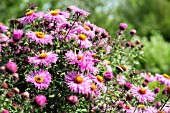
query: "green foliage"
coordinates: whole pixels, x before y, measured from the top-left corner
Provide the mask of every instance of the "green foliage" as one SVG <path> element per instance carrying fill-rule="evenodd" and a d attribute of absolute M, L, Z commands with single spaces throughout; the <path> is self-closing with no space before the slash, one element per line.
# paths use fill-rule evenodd
<path fill-rule="evenodd" d="M 121 2 L 120 3 L 118 10 L 120 14 L 121 17 L 125 19 L 137 29 L 139 35 L 146 36 L 151 36 L 153 32 L 154 31 L 161 32 L 166 40 L 170 41 L 169 36 L 170 38 L 170 30 L 169 25 L 170 27 L 170 20 L 169 22 L 170 16 L 169 14 L 170 10 L 170 1 L 168 0 L 125 0 Z"/>
<path fill-rule="evenodd" d="M 162 36 L 158 34 L 155 35 L 150 37 L 150 41 L 149 41 L 145 38 L 142 39 L 142 43 L 146 44 L 145 45 L 144 50 L 144 57 L 141 61 L 142 65 L 142 68 L 144 68 L 148 71 L 154 73 L 163 73 L 161 74 L 165 73 L 170 74 L 170 57 L 169 59 L 170 54 L 169 47 L 170 49 L 170 44 L 164 40 Z"/>

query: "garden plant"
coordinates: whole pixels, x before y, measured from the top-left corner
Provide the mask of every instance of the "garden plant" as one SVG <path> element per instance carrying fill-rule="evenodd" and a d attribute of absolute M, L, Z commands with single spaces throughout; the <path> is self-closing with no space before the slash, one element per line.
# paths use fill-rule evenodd
<path fill-rule="evenodd" d="M 58 9 L 49 10 L 45 12 L 38 12 L 35 4 L 30 4 L 30 6 L 23 17 L 16 19 L 12 19 L 8 22 L 11 24 L 7 26 L 0 22 L 0 95 L 0 112 L 3 113 L 170 113 L 170 76 L 163 73 L 160 74 L 156 73 L 152 74 L 144 70 L 137 70 L 137 65 L 140 65 L 139 61 L 143 56 L 143 52 L 142 50 L 144 46 L 139 40 L 135 40 L 136 29 L 128 30 L 128 25 L 125 23 L 120 23 L 117 31 L 114 31 L 116 36 L 110 36 L 106 30 L 95 25 L 86 19 L 91 14 L 75 6 L 68 6 L 64 12 Z"/>

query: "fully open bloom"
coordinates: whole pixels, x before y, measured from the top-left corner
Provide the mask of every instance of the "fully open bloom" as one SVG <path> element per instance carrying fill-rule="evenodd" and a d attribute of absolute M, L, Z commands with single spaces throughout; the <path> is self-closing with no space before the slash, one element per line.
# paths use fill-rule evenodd
<path fill-rule="evenodd" d="M 52 51 L 46 53 L 44 52 L 40 53 L 37 55 L 33 57 L 30 57 L 28 58 L 30 63 L 34 63 L 36 66 L 41 65 L 47 66 L 51 66 L 51 63 L 56 63 L 56 62 L 58 59 L 58 55 L 56 54 Z"/>
<path fill-rule="evenodd" d="M 91 13 L 89 13 L 75 6 L 68 6 L 67 8 L 68 10 L 72 10 L 73 12 L 83 16 L 86 17 Z"/>
<path fill-rule="evenodd" d="M 24 17 L 20 18 L 19 17 L 19 21 L 23 24 L 25 24 L 32 23 L 36 18 L 41 19 L 43 16 L 43 12 L 36 13 L 32 10 L 27 10 Z"/>
<path fill-rule="evenodd" d="M 66 16 L 68 18 L 69 17 L 68 13 L 64 12 L 66 13 L 64 13 L 61 11 L 57 9 L 56 10 L 52 10 L 48 12 L 46 13 L 48 14 L 44 14 L 43 18 L 49 21 L 56 21 L 61 23 L 62 22 L 66 22 Z"/>
<path fill-rule="evenodd" d="M 161 74 L 156 74 L 156 76 L 155 76 L 157 80 L 163 84 L 165 84 L 165 85 L 170 87 L 170 76 L 166 74 L 160 75 Z"/>
<path fill-rule="evenodd" d="M 47 88 L 48 88 L 48 87 L 50 84 L 51 80 L 51 76 L 49 72 L 45 70 L 41 69 L 39 71 L 35 71 L 30 74 L 26 76 L 26 81 L 29 82 L 33 83 L 35 86 L 36 87 L 41 90 Z"/>
<path fill-rule="evenodd" d="M 36 32 L 30 31 L 26 33 L 26 37 L 27 35 L 28 39 L 29 37 L 31 42 L 34 41 L 37 43 L 46 44 L 51 43 L 53 38 L 53 36 L 46 34 L 42 32 Z"/>
<path fill-rule="evenodd" d="M 79 73 L 77 73 L 74 71 L 70 72 L 67 72 L 69 73 L 65 76 L 65 80 L 64 78 L 66 84 L 67 84 L 71 91 L 75 92 L 75 93 L 79 92 L 77 93 L 88 94 L 89 90 L 90 92 L 91 84 L 91 80 L 87 77 L 86 77 Z"/>
<path fill-rule="evenodd" d="M 9 40 L 9 36 L 8 38 L 5 34 L 0 33 L 0 42 L 5 42 Z"/>
<path fill-rule="evenodd" d="M 46 104 L 47 100 L 45 96 L 44 95 L 40 95 L 39 93 L 39 95 L 35 97 L 34 101 L 41 107 L 42 107 Z"/>
<path fill-rule="evenodd" d="M 153 82 L 157 80 L 156 79 L 153 75 L 145 73 L 140 73 L 140 74 L 143 78 L 149 82 Z"/>
<path fill-rule="evenodd" d="M 6 32 L 9 28 L 2 23 L 0 21 L 0 32 Z"/>
<path fill-rule="evenodd" d="M 143 103 L 147 103 L 147 101 L 152 102 L 156 99 L 155 98 L 156 94 L 154 93 L 146 87 L 138 86 L 139 87 L 133 86 L 132 87 L 130 90 L 133 96 L 137 98 L 139 102 Z"/>

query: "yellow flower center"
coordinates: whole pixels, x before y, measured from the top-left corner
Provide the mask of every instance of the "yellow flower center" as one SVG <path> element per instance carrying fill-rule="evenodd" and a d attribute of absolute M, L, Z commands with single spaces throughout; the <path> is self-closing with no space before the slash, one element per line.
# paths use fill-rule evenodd
<path fill-rule="evenodd" d="M 42 83 L 44 80 L 45 79 L 41 76 L 37 75 L 34 77 L 35 82 L 38 83 Z"/>
<path fill-rule="evenodd" d="M 108 61 L 107 64 L 110 65 L 110 61 Z"/>
<path fill-rule="evenodd" d="M 26 16 L 29 16 L 33 14 L 35 12 L 33 10 L 29 10 L 27 11 L 26 12 Z"/>
<path fill-rule="evenodd" d="M 129 104 L 125 106 L 126 109 L 130 109 L 130 105 Z"/>
<path fill-rule="evenodd" d="M 137 91 L 141 94 L 146 94 L 146 89 L 142 87 Z"/>
<path fill-rule="evenodd" d="M 2 24 L 4 23 L 0 22 L 1 25 L 4 25 Z"/>
<path fill-rule="evenodd" d="M 78 84 L 81 84 L 83 82 L 83 78 L 81 76 L 77 75 L 74 79 L 74 82 Z"/>
<path fill-rule="evenodd" d="M 42 53 L 38 55 L 38 58 L 41 59 L 46 59 L 47 58 L 47 54 L 46 53 Z"/>
<path fill-rule="evenodd" d="M 150 78 L 152 76 L 149 74 L 145 77 Z"/>
<path fill-rule="evenodd" d="M 44 38 L 45 34 L 41 32 L 36 32 L 36 37 L 39 38 Z"/>
<path fill-rule="evenodd" d="M 95 53 L 93 53 L 92 57 L 96 57 L 98 55 Z"/>
<path fill-rule="evenodd" d="M 91 85 L 91 90 L 94 91 L 96 90 L 96 86 L 93 82 Z"/>
<path fill-rule="evenodd" d="M 78 55 L 77 58 L 78 60 L 82 60 L 83 58 L 83 56 L 82 55 Z"/>
<path fill-rule="evenodd" d="M 57 10 L 54 10 L 50 11 L 50 14 L 53 16 L 55 16 L 59 14 L 59 11 Z"/>
<path fill-rule="evenodd" d="M 102 77 L 99 75 L 97 75 L 97 79 L 99 82 L 103 82 L 103 77 Z"/>
<path fill-rule="evenodd" d="M 160 110 L 156 113 L 165 113 L 164 110 L 161 110 L 160 112 Z"/>
<path fill-rule="evenodd" d="M 85 29 L 88 31 L 92 30 L 91 29 L 90 27 L 85 25 L 84 28 Z"/>
<path fill-rule="evenodd" d="M 138 107 L 144 109 L 145 107 L 145 105 L 141 104 L 139 104 Z"/>
<path fill-rule="evenodd" d="M 86 40 L 86 35 L 84 34 L 79 34 L 79 39 L 83 41 Z"/>
<path fill-rule="evenodd" d="M 166 74 L 163 74 L 164 77 L 170 80 L 170 76 Z"/>

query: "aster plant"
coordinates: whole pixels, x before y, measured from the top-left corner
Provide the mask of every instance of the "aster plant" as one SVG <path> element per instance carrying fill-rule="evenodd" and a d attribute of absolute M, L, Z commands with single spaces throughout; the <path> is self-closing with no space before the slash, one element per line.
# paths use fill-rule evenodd
<path fill-rule="evenodd" d="M 136 30 L 134 28 L 127 33 L 128 25 L 121 22 L 114 36 L 110 36 L 106 30 L 91 23 L 85 18 L 91 14 L 75 6 L 68 6 L 66 10 L 62 11 L 58 9 L 49 10 L 46 12 L 37 12 L 37 8 L 31 8 L 26 11 L 24 16 L 20 18 L 10 20 L 10 26 L 8 27 L 1 23 L 0 24 L 0 49 L 1 55 L 0 70 L 1 74 L 0 81 L 0 112 L 4 113 L 9 112 L 15 112 L 56 113 L 71 113 L 104 112 L 102 113 L 110 112 L 117 113 L 121 112 L 130 113 L 170 113 L 170 77 L 166 74 L 151 74 L 146 71 L 137 70 L 138 61 L 143 55 L 142 49 L 144 45 L 138 40 L 135 41 Z"/>

